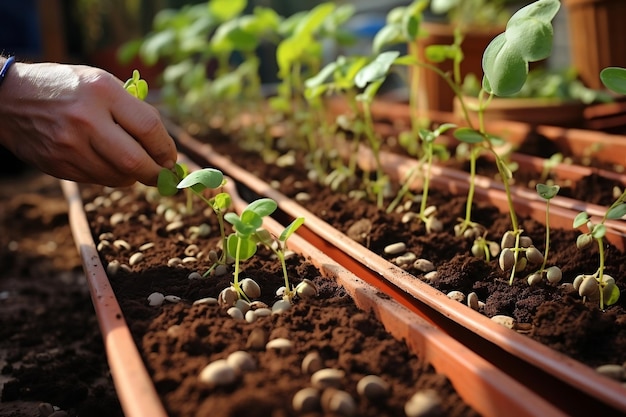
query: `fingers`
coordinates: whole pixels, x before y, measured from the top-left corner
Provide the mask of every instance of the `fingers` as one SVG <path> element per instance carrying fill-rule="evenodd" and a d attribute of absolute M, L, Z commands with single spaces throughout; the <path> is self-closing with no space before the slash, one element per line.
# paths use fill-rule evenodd
<path fill-rule="evenodd" d="M 120 90 L 122 94 L 116 95 L 112 103 L 111 112 L 114 120 L 145 149 L 146 153 L 153 159 L 155 163 L 163 167 L 169 168 L 173 167 L 177 157 L 175 143 L 168 133 L 160 118 L 158 111 L 153 107 L 137 99 L 129 94 L 125 90 Z"/>

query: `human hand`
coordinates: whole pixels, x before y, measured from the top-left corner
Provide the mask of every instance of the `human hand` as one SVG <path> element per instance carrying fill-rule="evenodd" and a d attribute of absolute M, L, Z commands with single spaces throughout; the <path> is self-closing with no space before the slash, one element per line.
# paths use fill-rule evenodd
<path fill-rule="evenodd" d="M 139 181 L 148 185 L 155 185 L 159 172 L 163 167 L 172 168 L 176 159 L 176 150 L 174 142 L 167 132 L 156 109 L 125 91 L 122 81 L 103 70 L 91 67 L 48 63 L 34 64 L 14 63 L 0 89 L 0 142 L 19 158 L 51 175 L 80 182 L 95 183 L 111 186 L 127 186 Z"/>

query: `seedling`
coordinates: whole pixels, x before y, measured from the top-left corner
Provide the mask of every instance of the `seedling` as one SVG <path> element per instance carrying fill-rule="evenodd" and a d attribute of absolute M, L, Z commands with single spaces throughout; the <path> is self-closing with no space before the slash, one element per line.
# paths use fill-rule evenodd
<path fill-rule="evenodd" d="M 282 268 L 285 284 L 285 290 L 283 298 L 291 301 L 295 294 L 295 289 L 290 284 L 286 264 L 287 241 L 292 234 L 304 223 L 305 219 L 302 217 L 298 217 L 291 222 L 281 233 L 277 239 L 274 239 L 272 235 L 264 229 L 259 230 L 256 234 L 257 239 L 271 250 L 276 255 L 280 262 Z"/>
<path fill-rule="evenodd" d="M 528 282 L 530 286 L 540 281 L 545 273 L 549 282 L 556 283 L 560 281 L 562 277 L 562 273 L 559 267 L 555 266 L 552 266 L 546 269 L 547 262 L 550 246 L 550 200 L 556 196 L 561 188 L 557 185 L 553 185 L 551 186 L 541 183 L 536 185 L 536 190 L 539 196 L 546 200 L 546 221 L 545 223 L 546 229 L 545 250 L 541 266 L 537 271 L 528 276 Z M 532 264 L 532 260 L 540 253 L 537 249 L 528 250 L 527 248 L 526 253 L 527 258 Z"/>
<path fill-rule="evenodd" d="M 133 72 L 132 77 L 125 82 L 124 87 L 130 94 L 137 98 L 144 101 L 148 94 L 148 85 L 146 81 L 140 78 L 140 72 L 136 68 Z"/>
<path fill-rule="evenodd" d="M 252 202 L 242 211 L 240 216 L 235 213 L 231 212 L 225 214 L 224 219 L 228 222 L 233 225 L 235 232 L 228 236 L 225 248 L 234 259 L 234 279 L 232 286 L 240 298 L 250 301 L 248 297 L 242 288 L 239 281 L 240 262 L 249 259 L 256 253 L 258 240 L 256 236 L 262 226 L 263 218 L 269 215 L 275 211 L 277 207 L 277 203 L 273 200 L 269 198 L 262 198 Z"/>

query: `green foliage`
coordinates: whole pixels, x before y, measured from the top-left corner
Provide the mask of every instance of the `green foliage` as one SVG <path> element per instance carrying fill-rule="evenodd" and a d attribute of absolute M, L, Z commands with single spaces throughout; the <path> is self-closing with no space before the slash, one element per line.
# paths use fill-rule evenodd
<path fill-rule="evenodd" d="M 143 100 L 147 97 L 148 93 L 148 85 L 146 81 L 140 78 L 140 74 L 138 70 L 134 69 L 133 72 L 132 77 L 125 82 L 124 87 L 130 94 L 139 99 Z"/>
<path fill-rule="evenodd" d="M 551 54 L 553 34 L 552 20 L 560 8 L 560 0 L 538 0 L 517 11 L 510 19 L 506 26 L 506 31 L 493 39 L 486 49 L 483 56 L 483 68 L 484 72 L 483 87 L 487 92 L 500 96 L 509 96 L 518 92 L 525 83 L 528 72 L 528 63 L 538 61 L 546 58 Z"/>
<path fill-rule="evenodd" d="M 607 67 L 602 70 L 600 74 L 601 81 L 606 87 L 615 92 L 621 94 L 626 94 L 626 69 L 618 67 Z"/>

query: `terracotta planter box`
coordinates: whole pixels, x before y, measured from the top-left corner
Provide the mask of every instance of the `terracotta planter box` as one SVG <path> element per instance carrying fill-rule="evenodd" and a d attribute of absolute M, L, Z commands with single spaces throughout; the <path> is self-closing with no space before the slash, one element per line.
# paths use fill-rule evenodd
<path fill-rule="evenodd" d="M 251 175 L 248 170 L 233 164 L 231 160 L 216 153 L 210 145 L 202 143 L 179 129 L 173 128 L 173 133 L 182 148 L 203 163 L 222 170 L 255 193 L 273 198 L 288 217 L 303 216 L 307 218 L 306 227 L 300 232 L 304 237 L 335 257 L 342 265 L 347 266 L 361 277 L 371 277 L 376 286 L 387 292 L 465 344 L 546 399 L 569 414 L 596 413 L 601 409 L 610 414 L 626 412 L 626 399 L 624 387 L 617 382 L 600 375 L 593 369 L 510 329 L 505 328 L 480 313 L 460 304 L 388 261 L 377 255 L 317 217 L 301 205 L 283 195 L 267 183 Z M 514 202 L 519 215 L 545 215 L 545 205 L 517 196 Z M 551 210 L 552 227 L 571 227 L 573 211 L 554 206 Z M 397 160 L 396 156 L 390 155 L 383 162 L 391 177 L 402 179 L 410 168 Z M 433 179 L 433 187 L 448 187 L 452 192 L 465 193 L 468 184 L 435 175 Z M 503 201 L 503 194 L 498 190 L 479 190 L 476 198 L 500 207 Z M 623 234 L 615 232 L 614 242 L 623 241 Z M 364 161 L 365 166 L 372 161 Z"/>
<path fill-rule="evenodd" d="M 449 379 L 462 399 L 477 412 L 485 416 L 500 416 L 503 409 L 515 416 L 560 416 L 564 413 L 431 324 L 394 300 L 381 296 L 377 289 L 349 271 L 301 237 L 294 235 L 289 242 L 289 249 L 304 255 L 329 279 L 334 280 L 347 291 L 359 308 L 375 315 L 390 334 L 399 340 L 404 340 L 413 353 L 430 364 Z M 162 401 L 146 368 L 107 276 L 89 226 L 78 186 L 73 182 L 62 181 L 62 187 L 69 204 L 70 222 L 76 245 L 81 255 L 92 298 L 104 340 L 111 371 L 122 406 L 127 417 L 158 417 L 167 415 Z M 233 197 L 236 210 L 241 211 L 247 203 L 237 197 L 234 181 L 230 181 L 227 190 Z M 279 234 L 284 227 L 271 219 L 267 219 L 263 226 L 273 233 Z"/>

